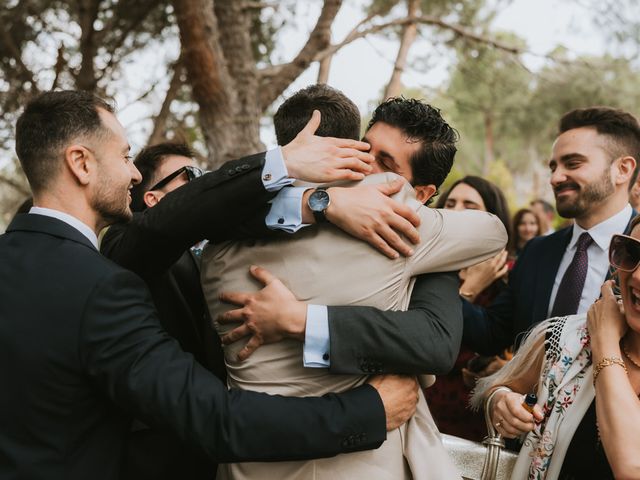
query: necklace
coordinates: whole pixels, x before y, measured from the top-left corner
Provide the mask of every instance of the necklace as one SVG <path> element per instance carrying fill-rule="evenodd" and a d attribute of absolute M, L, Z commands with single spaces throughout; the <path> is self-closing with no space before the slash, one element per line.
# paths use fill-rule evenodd
<path fill-rule="evenodd" d="M 636 362 L 631 356 L 627 349 L 625 341 L 624 342 L 624 338 L 621 344 L 623 352 L 630 362 L 635 366 L 639 368 L 640 368 L 640 363 Z"/>

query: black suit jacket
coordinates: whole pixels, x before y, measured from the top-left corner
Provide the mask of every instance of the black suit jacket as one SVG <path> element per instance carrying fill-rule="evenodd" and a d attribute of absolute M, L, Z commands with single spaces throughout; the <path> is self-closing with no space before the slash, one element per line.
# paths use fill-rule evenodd
<path fill-rule="evenodd" d="M 523 335 L 534 325 L 547 318 L 551 293 L 557 272 L 572 235 L 573 227 L 571 226 L 547 236 L 537 237 L 529 241 L 518 258 L 514 268 L 510 274 L 508 285 L 487 309 L 463 301 L 464 328 L 463 333 L 463 343 L 480 353 L 489 355 L 499 353 L 509 346 L 520 343 Z M 631 219 L 637 214 L 634 210 Z"/>
<path fill-rule="evenodd" d="M 378 446 L 385 437 L 385 417 L 379 396 L 369 385 L 339 396 L 303 399 L 277 397 L 251 392 L 229 391 L 187 353 L 161 328 L 145 285 L 138 277 L 101 256 L 81 233 L 57 219 L 31 214 L 17 216 L 0 240 L 0 386 L 0 477 L 10 479 L 118 479 L 131 414 L 156 428 L 172 430 L 186 442 L 197 444 L 217 461 L 296 459 L 323 456 Z"/>
<path fill-rule="evenodd" d="M 269 234 L 264 219 L 267 203 L 274 195 L 264 189 L 260 174 L 264 164 L 264 152 L 225 163 L 220 169 L 209 173 L 169 193 L 156 206 L 134 214 L 132 221 L 110 226 L 102 238 L 100 249 L 104 255 L 143 278 L 149 287 L 162 325 L 169 334 L 178 340 L 183 349 L 193 354 L 197 360 L 224 381 L 226 375 L 220 342 L 212 327 L 201 288 L 197 261 L 189 248 L 201 240 L 220 241 L 242 235 L 254 235 Z M 262 214 L 261 222 L 257 217 L 256 212 Z"/>
<path fill-rule="evenodd" d="M 274 195 L 264 190 L 261 174 L 264 163 L 264 153 L 225 163 L 222 167 L 171 192 L 157 205 L 133 216 L 132 221 L 111 226 L 102 239 L 100 247 L 103 254 L 142 277 L 149 288 L 162 327 L 179 342 L 182 349 L 194 355 L 198 362 L 218 377 L 222 382 L 226 382 L 226 372 L 223 353 L 219 338 L 213 328 L 200 283 L 199 260 L 195 258 L 189 247 L 204 238 L 221 240 L 250 231 L 256 234 L 265 233 L 264 211 L 267 201 Z M 136 421 L 129 436 L 123 478 L 127 480 L 169 480 L 180 476 L 191 479 L 210 479 L 215 477 L 217 465 L 169 432 L 149 428 Z M 255 212 L 262 214 L 262 221 L 247 221 L 247 217 L 256 218 Z"/>

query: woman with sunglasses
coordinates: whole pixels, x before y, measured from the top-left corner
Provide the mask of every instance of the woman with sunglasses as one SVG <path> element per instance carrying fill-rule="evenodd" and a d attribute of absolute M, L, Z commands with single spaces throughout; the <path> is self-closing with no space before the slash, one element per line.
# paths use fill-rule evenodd
<path fill-rule="evenodd" d="M 619 283 L 621 298 L 614 294 L 615 282 L 609 279 L 602 287 L 602 297 L 593 304 L 587 314 L 553 318 L 540 323 L 529 335 L 512 361 L 498 373 L 479 382 L 473 400 L 478 408 L 484 400 L 490 402 L 491 420 L 499 433 L 508 438 L 525 436 L 512 479 L 610 479 L 615 478 L 640 479 L 640 351 L 640 215 L 631 223 L 631 236 L 614 235 L 610 244 L 609 259 Z M 537 392 L 538 402 L 530 412 L 523 403 L 523 394 Z"/>

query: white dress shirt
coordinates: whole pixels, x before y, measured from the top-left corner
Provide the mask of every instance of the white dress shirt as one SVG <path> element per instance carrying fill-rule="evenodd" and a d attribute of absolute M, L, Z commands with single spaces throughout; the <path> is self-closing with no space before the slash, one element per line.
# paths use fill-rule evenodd
<path fill-rule="evenodd" d="M 57 210 L 41 207 L 34 206 L 29 210 L 29 214 L 36 214 L 55 218 L 64 222 L 74 228 L 87 237 L 96 249 L 98 249 L 98 240 L 94 231 L 87 225 L 78 219 L 66 213 Z"/>
<path fill-rule="evenodd" d="M 587 230 L 576 224 L 573 225 L 572 237 L 564 254 L 554 281 L 554 285 L 551 294 L 547 316 L 550 316 L 561 281 L 575 254 L 577 241 L 582 232 L 588 232 L 593 240 L 587 250 L 588 260 L 588 269 L 577 313 L 586 313 L 591 304 L 600 297 L 601 287 L 606 278 L 609 267 L 608 254 L 612 235 L 624 232 L 632 214 L 632 207 L 628 203 L 620 212 Z"/>

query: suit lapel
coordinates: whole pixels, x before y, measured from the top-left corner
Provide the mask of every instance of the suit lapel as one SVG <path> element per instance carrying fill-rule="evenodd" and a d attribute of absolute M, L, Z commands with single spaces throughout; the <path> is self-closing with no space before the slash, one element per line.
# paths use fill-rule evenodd
<path fill-rule="evenodd" d="M 555 278 L 564 254 L 571 238 L 573 227 L 568 227 L 557 232 L 543 239 L 540 246 L 542 253 L 540 257 L 539 274 L 537 281 L 538 285 L 535 289 L 534 307 L 533 318 L 535 323 L 547 318 L 551 293 L 553 288 Z"/>
<path fill-rule="evenodd" d="M 632 211 L 631 216 L 623 233 L 626 235 L 629 235 L 630 233 L 631 222 L 638 213 L 635 209 L 632 209 Z"/>
<path fill-rule="evenodd" d="M 568 245 L 573 231 L 573 227 L 569 227 L 555 233 L 545 238 L 540 246 L 542 251 L 540 258 L 541 262 L 539 268 L 538 286 L 535 288 L 534 311 L 533 318 L 536 323 L 547 318 L 551 294 L 560 263 Z M 628 235 L 630 228 L 630 224 L 633 219 L 639 212 L 633 210 L 630 218 L 624 233 Z M 610 279 L 611 270 L 609 270 L 606 279 Z"/>
<path fill-rule="evenodd" d="M 49 234 L 53 236 L 70 240 L 79 243 L 88 247 L 97 252 L 95 247 L 88 238 L 75 228 L 64 222 L 56 218 L 37 214 L 21 214 L 16 216 L 7 229 L 7 233 L 14 231 L 26 231 Z"/>

